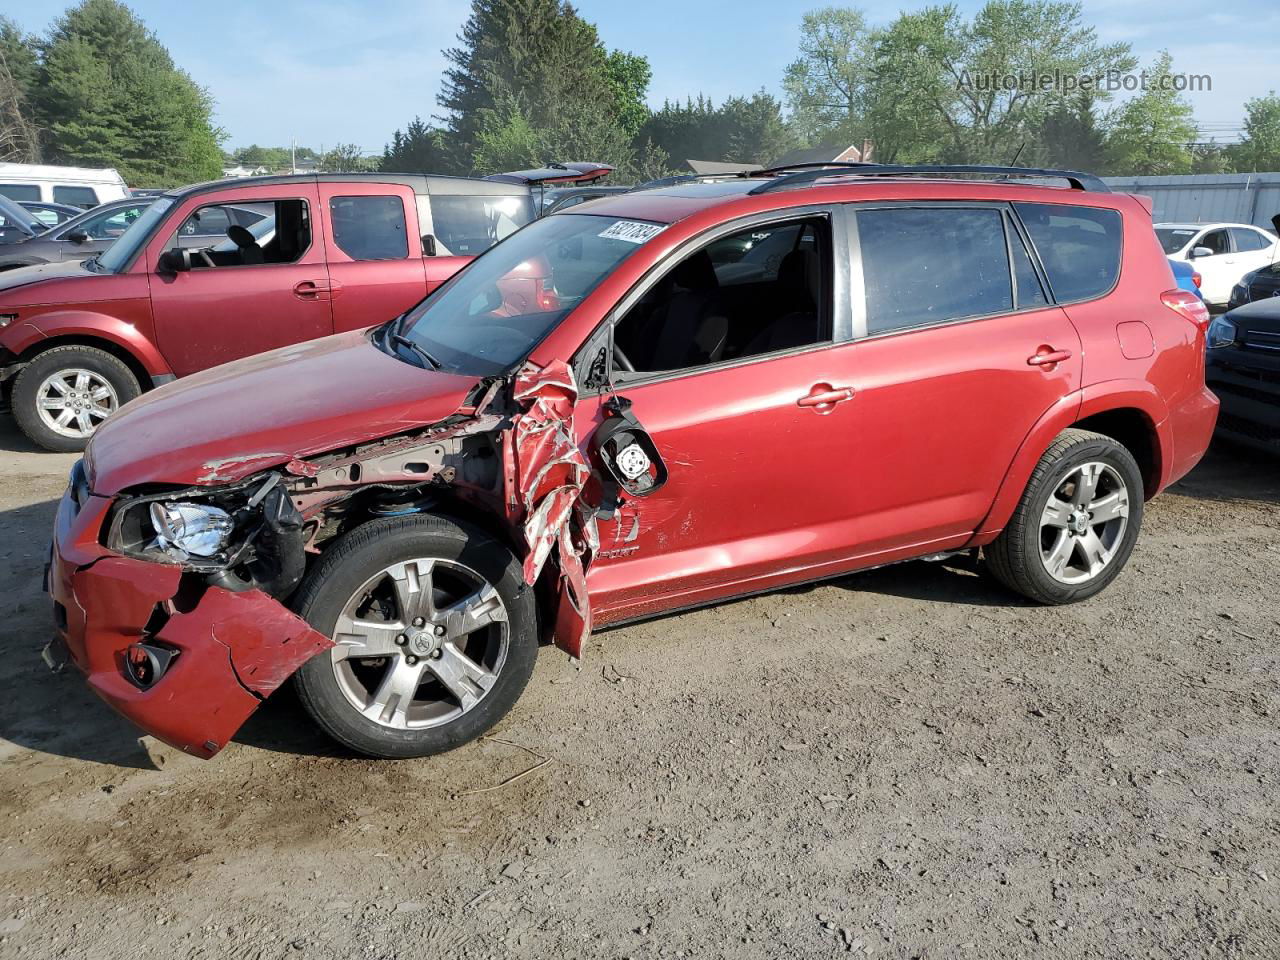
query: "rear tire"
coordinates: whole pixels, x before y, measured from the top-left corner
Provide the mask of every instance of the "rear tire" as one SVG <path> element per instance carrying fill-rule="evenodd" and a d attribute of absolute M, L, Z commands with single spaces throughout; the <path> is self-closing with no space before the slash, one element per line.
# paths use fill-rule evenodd
<path fill-rule="evenodd" d="M 379 758 L 421 757 L 449 750 L 481 737 L 506 715 L 524 690 L 534 667 L 538 646 L 537 614 L 533 590 L 524 583 L 521 568 L 510 549 L 477 529 L 443 517 L 419 515 L 371 521 L 344 535 L 329 548 L 304 581 L 295 604 L 298 613 L 318 631 L 335 640 L 335 647 L 312 658 L 294 676 L 301 704 L 324 731 L 350 749 Z"/>
<path fill-rule="evenodd" d="M 1059 435 L 1040 459 L 1007 526 L 993 543 L 984 548 L 984 560 L 991 574 L 1006 587 L 1041 604 L 1063 604 L 1083 600 L 1100 592 L 1118 576 L 1130 556 L 1140 530 L 1143 510 L 1143 481 L 1138 465 L 1127 449 L 1112 438 L 1072 427 Z"/>
<path fill-rule="evenodd" d="M 11 396 L 12 412 L 21 431 L 37 445 L 54 452 L 73 452 L 82 450 L 99 425 L 118 408 L 140 394 L 141 388 L 130 368 L 114 355 L 93 347 L 70 345 L 50 349 L 38 355 L 23 367 L 15 379 Z"/>

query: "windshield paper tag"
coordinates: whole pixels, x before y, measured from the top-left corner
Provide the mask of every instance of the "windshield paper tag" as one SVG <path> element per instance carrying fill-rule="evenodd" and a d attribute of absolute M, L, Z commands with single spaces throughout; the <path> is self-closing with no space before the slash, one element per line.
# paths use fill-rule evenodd
<path fill-rule="evenodd" d="M 614 223 L 597 235 L 606 239 L 615 239 L 634 244 L 643 244 L 663 230 L 665 225 L 651 223 L 621 220 Z"/>

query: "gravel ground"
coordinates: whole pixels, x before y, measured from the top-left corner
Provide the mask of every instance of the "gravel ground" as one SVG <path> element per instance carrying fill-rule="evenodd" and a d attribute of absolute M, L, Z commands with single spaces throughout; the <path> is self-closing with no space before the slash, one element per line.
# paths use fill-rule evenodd
<path fill-rule="evenodd" d="M 596 637 L 581 664 L 545 648 L 527 693 L 495 737 L 432 760 L 375 763 L 346 755 L 312 731 L 288 689 L 271 699 L 219 758 L 203 763 L 143 737 L 89 694 L 76 674 L 49 675 L 36 655 L 50 627 L 39 579 L 54 503 L 73 458 L 34 452 L 5 422 L 0 431 L 0 870 L 0 956 L 126 958 L 824 957 L 1280 957 L 1280 688 L 1276 679 L 1280 630 L 1280 474 L 1274 462 L 1218 449 L 1187 479 L 1153 503 L 1129 570 L 1101 597 L 1067 609 L 1024 606 L 963 564 L 913 563 L 609 632 Z"/>

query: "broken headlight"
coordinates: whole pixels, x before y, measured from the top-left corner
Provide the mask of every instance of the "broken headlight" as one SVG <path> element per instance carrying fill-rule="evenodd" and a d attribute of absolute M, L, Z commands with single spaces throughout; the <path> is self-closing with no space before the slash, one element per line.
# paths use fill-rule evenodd
<path fill-rule="evenodd" d="M 193 556 L 207 558 L 215 556 L 226 547 L 234 525 L 230 515 L 218 507 L 203 504 L 157 501 L 150 504 L 149 516 L 156 538 L 152 546 L 168 554 L 175 560 L 184 561 Z"/>

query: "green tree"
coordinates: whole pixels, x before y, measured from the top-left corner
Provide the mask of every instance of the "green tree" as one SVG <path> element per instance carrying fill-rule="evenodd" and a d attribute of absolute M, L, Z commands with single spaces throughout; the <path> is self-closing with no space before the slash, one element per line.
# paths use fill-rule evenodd
<path fill-rule="evenodd" d="M 46 155 L 57 162 L 117 167 L 128 182 L 138 185 L 170 185 L 212 178 L 220 175 L 222 131 L 211 122 L 213 105 L 209 95 L 175 64 L 166 49 L 127 6 L 117 0 L 85 0 L 55 21 L 43 45 L 35 108 L 45 134 Z"/>
<path fill-rule="evenodd" d="M 18 91 L 24 98 L 28 98 L 33 94 L 39 75 L 39 67 L 36 38 L 24 34 L 10 18 L 0 16 L 0 61 L 14 81 Z"/>
<path fill-rule="evenodd" d="M 650 114 L 645 98 L 653 72 L 646 57 L 616 50 L 607 55 L 604 62 L 605 79 L 612 97 L 614 112 L 618 123 L 627 135 L 632 136 L 637 134 Z"/>
<path fill-rule="evenodd" d="M 1088 92 L 1080 92 L 1056 104 L 1043 118 L 1035 131 L 1030 149 L 1021 156 L 1021 163 L 1088 171 L 1100 174 L 1106 172 L 1106 135 L 1096 108 L 1096 97 Z"/>
<path fill-rule="evenodd" d="M 660 148 L 676 161 L 713 160 L 766 165 L 796 145 L 794 135 L 783 120 L 781 104 L 774 97 L 762 91 L 747 97 L 731 97 L 718 107 L 703 95 L 687 99 L 684 104 L 665 102 L 662 108 L 653 114 L 642 129 L 641 136 Z"/>
<path fill-rule="evenodd" d="M 37 128 L 34 121 L 29 98 L 33 90 L 38 72 L 38 64 L 32 40 L 22 35 L 10 19 L 0 17 L 0 161 L 37 162 L 40 156 Z"/>
<path fill-rule="evenodd" d="M 1178 91 L 1171 72 L 1172 58 L 1165 50 L 1156 59 L 1152 67 L 1141 74 L 1145 89 L 1110 114 L 1107 150 L 1110 169 L 1118 175 L 1161 175 L 1190 173 L 1193 163 L 1192 145 L 1198 136 L 1192 108 Z"/>
<path fill-rule="evenodd" d="M 319 168 L 322 172 L 364 172 L 374 169 L 378 163 L 375 159 L 365 156 L 360 147 L 353 143 L 340 143 L 320 157 Z"/>
<path fill-rule="evenodd" d="M 872 51 L 872 34 L 861 11 L 851 8 L 828 7 L 807 13 L 802 17 L 799 56 L 786 68 L 783 85 L 795 134 L 804 142 L 816 144 L 835 139 L 852 140 L 864 137 Z"/>
<path fill-rule="evenodd" d="M 447 154 L 441 131 L 427 125 L 418 116 L 406 126 L 404 133 L 398 129 L 394 132 L 391 142 L 386 145 L 380 163 L 381 170 L 388 172 L 428 173 L 439 172 L 446 161 Z"/>
<path fill-rule="evenodd" d="M 1246 116 L 1243 141 L 1229 149 L 1230 161 L 1237 172 L 1269 172 L 1280 171 L 1280 98 L 1272 90 L 1267 96 L 1250 99 L 1245 105 Z"/>

